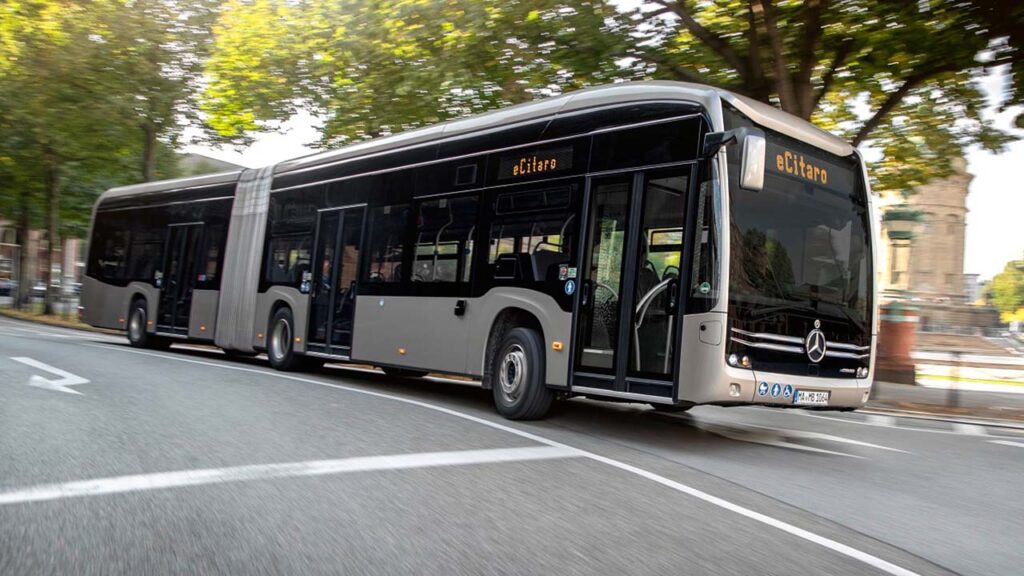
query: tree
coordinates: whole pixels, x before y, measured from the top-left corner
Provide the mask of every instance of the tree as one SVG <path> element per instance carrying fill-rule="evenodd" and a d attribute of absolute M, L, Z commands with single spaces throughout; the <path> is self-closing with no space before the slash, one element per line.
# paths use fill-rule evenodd
<path fill-rule="evenodd" d="M 382 134 L 589 85 L 627 79 L 671 79 L 715 84 L 773 104 L 859 143 L 869 143 L 883 154 L 871 171 L 881 188 L 902 190 L 950 173 L 949 159 L 973 144 L 997 151 L 1010 139 L 980 115 L 985 101 L 974 80 L 996 66 L 1010 66 L 1014 76 L 1004 95 L 1004 106 L 1023 102 L 1024 10 L 1018 3 L 1001 0 L 958 2 L 951 0 L 894 1 L 874 0 L 721 0 L 714 2 L 656 0 L 626 13 L 620 0 L 533 1 L 461 0 L 231 0 L 217 25 L 203 108 L 221 135 L 243 140 L 257 130 L 272 128 L 302 106 L 324 117 L 323 146 Z"/>
<path fill-rule="evenodd" d="M 992 302 L 1005 318 L 1024 313 L 1024 260 L 1007 262 L 1002 272 L 994 276 L 989 287 Z"/>
<path fill-rule="evenodd" d="M 112 185 L 171 176 L 175 174 L 173 148 L 184 124 L 197 120 L 195 100 L 210 32 L 218 4 L 215 0 L 28 0 L 6 4 L 0 12 L 0 102 L 0 167 L 11 175 L 0 184 L 0 196 L 16 215 L 23 246 L 29 227 L 38 225 L 38 206 L 42 204 L 52 269 L 63 232 L 84 235 L 96 194 Z M 47 273 L 47 312 L 57 296 Z M 26 277 L 20 283 L 23 293 L 32 288 Z M 22 270 L 26 270 L 27 250 L 22 250 Z"/>
<path fill-rule="evenodd" d="M 124 115 L 136 124 L 141 144 L 140 172 L 142 181 L 152 181 L 158 178 L 158 152 L 163 148 L 174 148 L 183 127 L 188 124 L 199 124 L 196 99 L 202 78 L 202 69 L 211 39 L 211 30 L 220 2 L 216 0 L 121 0 L 108 4 L 109 10 L 94 9 L 95 31 L 108 47 L 106 64 L 112 72 L 110 89 L 123 101 Z"/>

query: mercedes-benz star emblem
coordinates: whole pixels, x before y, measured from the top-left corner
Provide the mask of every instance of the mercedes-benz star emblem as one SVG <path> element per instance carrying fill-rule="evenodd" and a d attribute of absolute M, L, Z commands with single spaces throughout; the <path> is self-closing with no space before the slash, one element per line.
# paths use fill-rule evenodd
<path fill-rule="evenodd" d="M 819 363 L 825 357 L 827 346 L 827 342 L 823 333 L 820 329 L 820 321 L 816 320 L 815 327 L 807 336 L 805 340 L 805 350 L 808 358 L 814 363 Z"/>

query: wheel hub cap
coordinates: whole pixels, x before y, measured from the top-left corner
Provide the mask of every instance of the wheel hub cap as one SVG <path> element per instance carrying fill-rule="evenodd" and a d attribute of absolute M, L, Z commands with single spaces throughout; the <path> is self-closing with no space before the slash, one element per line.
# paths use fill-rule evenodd
<path fill-rule="evenodd" d="M 499 371 L 499 383 L 502 394 L 506 401 L 513 402 L 517 399 L 522 391 L 522 386 L 526 376 L 526 356 L 522 347 L 517 344 L 510 347 L 506 352 L 501 363 Z"/>
<path fill-rule="evenodd" d="M 283 320 L 279 320 L 275 326 L 271 341 L 271 351 L 276 359 L 283 359 L 287 353 L 288 346 L 290 338 L 290 328 L 287 322 Z"/>

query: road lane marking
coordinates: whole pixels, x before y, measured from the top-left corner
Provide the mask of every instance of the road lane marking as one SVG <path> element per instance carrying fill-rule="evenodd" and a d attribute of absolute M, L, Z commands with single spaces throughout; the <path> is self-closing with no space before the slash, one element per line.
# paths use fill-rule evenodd
<path fill-rule="evenodd" d="M 580 457 L 580 452 L 574 449 L 550 446 L 400 454 L 286 463 L 266 464 L 133 475 L 51 484 L 0 492 L 0 506 L 63 499 L 234 482 L 344 474 L 346 473 L 531 461 Z"/>
<path fill-rule="evenodd" d="M 964 436 L 964 432 L 952 430 L 934 429 L 890 424 L 872 418 L 868 421 L 864 421 L 846 418 L 827 416 L 800 411 L 795 411 L 796 414 L 811 418 L 833 421 L 848 424 L 885 428 L 907 431 L 925 433 Z M 987 437 L 1002 438 L 1013 438 L 1010 436 L 1006 436 L 988 433 L 986 430 Z M 924 419 L 928 421 L 939 422 L 947 422 L 939 419 Z M 863 413 L 867 416 L 876 416 L 875 414 L 869 413 Z M 998 427 L 998 425 L 993 425 L 993 427 Z"/>
<path fill-rule="evenodd" d="M 184 362 L 258 374 L 342 390 L 416 406 L 499 430 L 549 446 L 571 450 L 578 456 L 590 459 L 652 481 L 679 492 L 807 541 L 895 576 L 919 576 L 916 572 L 909 570 L 866 552 L 766 515 L 649 471 L 609 458 L 506 425 L 434 404 L 409 398 L 267 370 L 251 368 L 222 363 L 204 361 L 119 347 L 88 343 L 81 343 L 85 346 L 114 350 Z"/>
<path fill-rule="evenodd" d="M 736 425 L 711 424 L 706 426 L 698 423 L 696 425 L 713 433 L 738 441 L 788 449 L 856 458 L 864 458 L 863 456 L 809 446 L 792 442 L 792 440 L 811 440 L 832 442 L 908 454 L 912 454 L 904 450 L 814 431 L 797 430 L 751 424 L 744 424 L 748 429 L 740 428 Z"/>
<path fill-rule="evenodd" d="M 77 395 L 82 395 L 82 393 L 68 387 L 70 386 L 89 383 L 89 380 L 78 376 L 28 357 L 11 357 L 12 360 L 59 376 L 60 378 L 55 380 L 51 380 L 35 374 L 31 376 L 27 384 L 36 387 L 66 393 Z"/>
<path fill-rule="evenodd" d="M 979 425 L 956 422 L 952 424 L 952 430 L 963 435 L 980 436 L 987 436 L 988 434 L 987 430 L 983 427 Z"/>
<path fill-rule="evenodd" d="M 1024 442 L 1020 442 L 1007 440 L 990 440 L 991 443 L 1003 445 L 1008 446 L 1013 446 L 1017 447 L 1024 448 Z"/>

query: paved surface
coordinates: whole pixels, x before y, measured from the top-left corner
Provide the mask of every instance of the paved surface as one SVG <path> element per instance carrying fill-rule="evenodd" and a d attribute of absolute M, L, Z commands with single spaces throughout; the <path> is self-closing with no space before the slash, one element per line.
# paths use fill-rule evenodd
<path fill-rule="evenodd" d="M 1024 550 L 1024 434 L 1012 431 L 870 415 L 701 407 L 682 415 L 663 415 L 643 406 L 578 400 L 563 402 L 547 421 L 508 423 L 493 413 L 488 392 L 449 380 L 397 380 L 381 374 L 331 367 L 310 375 L 273 373 L 259 360 L 240 362 L 193 348 L 154 353 L 131 349 L 119 338 L 0 319 L 0 574 L 283 573 L 403 574 L 1020 574 Z"/>

